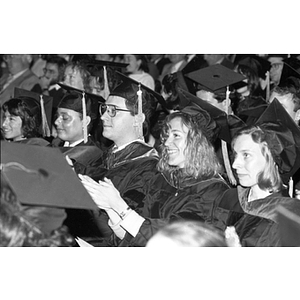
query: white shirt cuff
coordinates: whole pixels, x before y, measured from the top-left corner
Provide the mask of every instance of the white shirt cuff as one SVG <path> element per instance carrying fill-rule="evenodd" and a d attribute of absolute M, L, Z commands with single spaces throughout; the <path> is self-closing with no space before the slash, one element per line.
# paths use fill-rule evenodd
<path fill-rule="evenodd" d="M 111 220 L 109 218 L 108 223 L 108 224 L 110 227 L 114 232 L 118 238 L 123 239 L 126 233 L 126 231 L 121 227 L 120 226 L 120 222 L 116 223 L 117 224 L 112 224 Z"/>
<path fill-rule="evenodd" d="M 133 210 L 129 212 L 125 219 L 120 222 L 119 225 L 123 228 L 134 237 L 137 235 L 142 224 L 145 220 L 145 219 L 138 214 Z"/>

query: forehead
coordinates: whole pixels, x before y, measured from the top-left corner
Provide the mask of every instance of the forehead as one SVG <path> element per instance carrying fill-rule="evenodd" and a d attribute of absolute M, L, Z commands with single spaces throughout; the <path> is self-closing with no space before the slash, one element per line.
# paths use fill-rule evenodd
<path fill-rule="evenodd" d="M 125 99 L 121 97 L 117 96 L 109 96 L 106 102 L 105 103 L 107 104 L 114 105 L 120 108 L 126 108 Z"/>
<path fill-rule="evenodd" d="M 177 117 L 173 119 L 169 122 L 169 124 L 170 130 L 174 130 L 183 132 L 184 133 L 188 133 L 188 127 L 183 123 L 181 118 Z"/>
<path fill-rule="evenodd" d="M 79 118 L 80 114 L 79 113 L 73 110 L 65 108 L 58 108 L 57 111 L 58 114 L 66 114 L 74 117 L 78 116 Z"/>
<path fill-rule="evenodd" d="M 56 64 L 51 63 L 47 63 L 46 66 L 47 69 L 56 70 L 58 70 L 58 65 Z"/>
<path fill-rule="evenodd" d="M 261 148 L 259 144 L 253 141 L 253 140 L 250 134 L 243 134 L 237 138 L 234 144 L 234 151 L 237 152 L 248 151 L 257 152 L 257 151 L 261 152 Z"/>

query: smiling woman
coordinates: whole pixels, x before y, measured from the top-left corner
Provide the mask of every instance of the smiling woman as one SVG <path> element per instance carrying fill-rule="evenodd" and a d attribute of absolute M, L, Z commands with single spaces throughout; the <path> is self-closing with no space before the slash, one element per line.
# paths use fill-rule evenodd
<path fill-rule="evenodd" d="M 185 219 L 203 221 L 211 224 L 211 216 L 214 204 L 228 187 L 226 183 L 219 174 L 221 168 L 211 142 L 216 125 L 207 112 L 196 106 L 183 108 L 181 112 L 175 112 L 169 115 L 164 121 L 162 137 L 162 153 L 157 167 L 159 172 L 146 182 L 144 187 L 147 192 L 143 211 L 139 214 L 128 205 L 110 180 L 106 178 L 100 184 L 86 176 L 81 176 L 82 182 L 98 206 L 106 211 L 110 218 L 109 224 L 114 232 L 114 246 L 145 246 L 148 240 L 161 228 L 172 221 Z"/>

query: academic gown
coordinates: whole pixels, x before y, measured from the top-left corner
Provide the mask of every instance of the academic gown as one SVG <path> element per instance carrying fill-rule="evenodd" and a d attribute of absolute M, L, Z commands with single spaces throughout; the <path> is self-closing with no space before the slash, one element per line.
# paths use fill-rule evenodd
<path fill-rule="evenodd" d="M 115 237 L 114 243 L 120 246 L 145 246 L 149 239 L 161 228 L 172 221 L 181 220 L 190 220 L 203 221 L 209 224 L 212 224 L 212 214 L 214 204 L 229 187 L 221 177 L 213 178 L 201 181 L 197 179 L 192 178 L 179 182 L 177 174 L 175 173 L 170 176 L 159 174 L 152 180 L 151 185 L 144 210 L 144 216 L 146 219 L 140 228 L 138 234 L 134 237 L 127 233 L 122 241 Z"/>
<path fill-rule="evenodd" d="M 248 202 L 248 197 L 250 189 L 239 186 L 237 188 L 231 189 L 226 192 L 214 209 L 213 217 L 213 225 L 221 230 L 225 230 L 227 226 L 234 226 L 239 237 L 242 246 L 255 246 L 260 247 L 281 246 L 281 243 L 279 233 L 279 228 L 276 209 L 280 205 L 294 212 L 300 213 L 300 201 L 297 199 L 291 198 L 284 196 L 284 193 L 274 193 L 264 198 Z"/>
<path fill-rule="evenodd" d="M 87 143 L 82 142 L 74 147 L 60 147 L 61 152 L 65 155 L 69 156 L 73 163 L 74 171 L 78 174 L 89 175 L 90 169 L 89 169 L 92 164 L 102 158 L 103 152 L 89 136 Z M 74 236 L 80 236 L 84 238 L 91 236 L 96 236 L 99 234 L 98 229 L 89 211 L 81 209 L 66 209 L 67 217 L 63 223 L 69 228 L 70 233 Z"/>
<path fill-rule="evenodd" d="M 158 161 L 158 155 L 156 150 L 143 142 L 136 141 L 126 146 L 124 149 L 113 153 L 113 146 L 105 152 L 102 161 L 95 165 L 91 177 L 96 181 L 101 180 L 105 177 L 111 180 L 120 193 L 121 196 L 131 208 L 141 215 L 144 210 L 144 206 L 145 198 L 148 193 L 148 183 L 158 172 L 156 168 Z M 111 229 L 108 225 L 108 215 L 102 210 L 100 210 L 96 213 L 94 213 L 94 217 L 103 235 L 98 237 L 100 242 L 104 236 L 105 239 L 110 237 L 112 233 Z M 105 247 L 105 244 L 100 245 Z"/>

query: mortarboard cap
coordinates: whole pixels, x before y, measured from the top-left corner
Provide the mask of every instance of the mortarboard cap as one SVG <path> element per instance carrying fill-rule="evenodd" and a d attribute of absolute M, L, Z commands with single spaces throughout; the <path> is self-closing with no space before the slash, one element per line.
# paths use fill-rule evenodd
<path fill-rule="evenodd" d="M 178 92 L 180 99 L 181 102 L 186 104 L 187 105 L 191 105 L 191 102 L 192 103 L 197 106 L 209 113 L 209 114 L 213 120 L 217 123 L 220 130 L 219 134 L 218 134 L 220 138 L 226 140 L 224 141 L 230 142 L 229 129 L 227 125 L 227 114 L 223 111 L 212 105 L 206 101 L 180 88 L 178 88 Z"/>
<path fill-rule="evenodd" d="M 256 122 L 255 125 L 257 125 L 264 131 L 270 133 L 270 138 L 268 142 L 270 150 L 279 169 L 279 171 L 285 183 L 297 171 L 300 166 L 300 130 L 295 122 L 286 111 L 277 99 L 275 98 L 272 102 Z"/>
<path fill-rule="evenodd" d="M 37 108 L 41 116 L 42 120 L 42 127 L 43 135 L 46 136 L 50 136 L 50 129 L 52 125 L 52 117 L 53 97 L 41 94 L 40 94 L 30 91 L 16 87 L 14 89 L 14 98 L 26 97 L 28 97 L 27 100 L 29 106 L 32 104 L 28 102 L 28 100 L 32 99 L 36 100 L 35 104 L 31 103 L 34 105 L 31 107 L 35 107 Z M 22 99 L 26 102 L 25 98 Z M 33 111 L 33 114 L 37 113 Z M 42 103 L 41 100 L 41 95 L 42 97 Z"/>
<path fill-rule="evenodd" d="M 216 133 L 218 129 L 216 122 L 213 119 L 209 114 L 209 113 L 197 105 L 191 102 L 191 103 L 182 109 L 181 108 L 181 112 L 190 115 L 194 121 L 194 122 L 198 124 L 198 125 L 204 133 L 208 140 L 212 142 L 214 141 L 216 137 Z"/>
<path fill-rule="evenodd" d="M 280 205 L 277 208 L 277 218 L 279 226 L 279 234 L 281 242 L 281 246 L 288 247 L 300 247 L 300 203 L 299 199 L 294 201 L 290 201 L 293 203 L 293 207 L 289 209 Z"/>
<path fill-rule="evenodd" d="M 261 116 L 268 106 L 268 104 L 264 99 L 263 97 L 259 96 L 249 96 L 244 99 L 246 100 L 241 101 L 239 106 L 237 110 L 237 114 L 240 118 L 244 119 L 244 116 L 247 117 L 247 122 L 246 120 L 247 125 L 252 125 Z"/>
<path fill-rule="evenodd" d="M 297 86 L 300 84 L 296 83 L 296 82 L 300 80 L 300 73 L 296 71 L 293 67 L 286 63 L 284 63 L 283 66 L 281 74 L 280 81 L 278 85 L 280 87 L 288 85 L 286 84 L 291 84 L 290 78 L 293 77 L 296 79 L 294 83 Z"/>
<path fill-rule="evenodd" d="M 76 92 L 77 93 L 81 94 L 85 93 L 85 97 L 90 98 L 93 103 L 93 104 L 97 106 L 98 103 L 104 103 L 105 101 L 105 100 L 102 96 L 95 94 L 70 86 L 66 85 L 62 83 L 58 83 L 58 85 L 68 93 Z"/>
<path fill-rule="evenodd" d="M 122 69 L 127 67 L 128 65 L 127 63 L 123 63 L 110 61 L 96 60 L 91 60 L 93 61 L 89 61 L 83 62 L 92 76 L 98 76 L 103 74 L 102 71 L 104 66 L 111 69 L 121 71 Z"/>
<path fill-rule="evenodd" d="M 211 92 L 216 92 L 243 80 L 247 78 L 242 75 L 230 69 L 219 64 L 217 64 L 204 68 L 200 69 L 185 75 L 186 76 L 199 84 L 202 88 Z"/>
<path fill-rule="evenodd" d="M 22 204 L 54 207 L 63 208 L 90 209 L 97 209 L 97 207 L 91 198 L 75 173 L 68 164 L 62 153 L 58 149 L 49 147 L 43 147 L 18 143 L 10 143 L 5 141 L 1 141 L 1 176 L 4 176 Z"/>
<path fill-rule="evenodd" d="M 298 58 L 294 57 L 288 57 L 290 58 L 286 58 L 282 61 L 286 64 L 290 66 L 298 72 L 300 72 L 300 60 Z"/>
<path fill-rule="evenodd" d="M 66 91 L 67 91 L 66 95 L 62 98 L 57 107 L 62 108 L 70 109 L 83 114 L 83 120 L 85 123 L 86 116 L 90 116 L 92 121 L 96 120 L 99 115 L 99 103 L 106 102 L 102 96 L 94 94 L 60 83 L 57 83 Z M 88 137 L 87 126 L 84 126 L 84 142 L 87 143 Z"/>
<path fill-rule="evenodd" d="M 121 81 L 121 82 L 115 89 L 111 91 L 110 95 L 118 96 L 124 98 L 133 103 L 136 103 L 137 99 L 137 92 L 139 89 L 139 85 L 141 88 L 142 92 L 142 96 L 144 100 L 152 103 L 152 105 L 150 106 L 156 107 L 156 104 L 159 103 L 164 107 L 166 103 L 164 99 L 161 95 L 150 88 L 131 78 L 125 75 L 120 72 L 116 71 Z"/>

